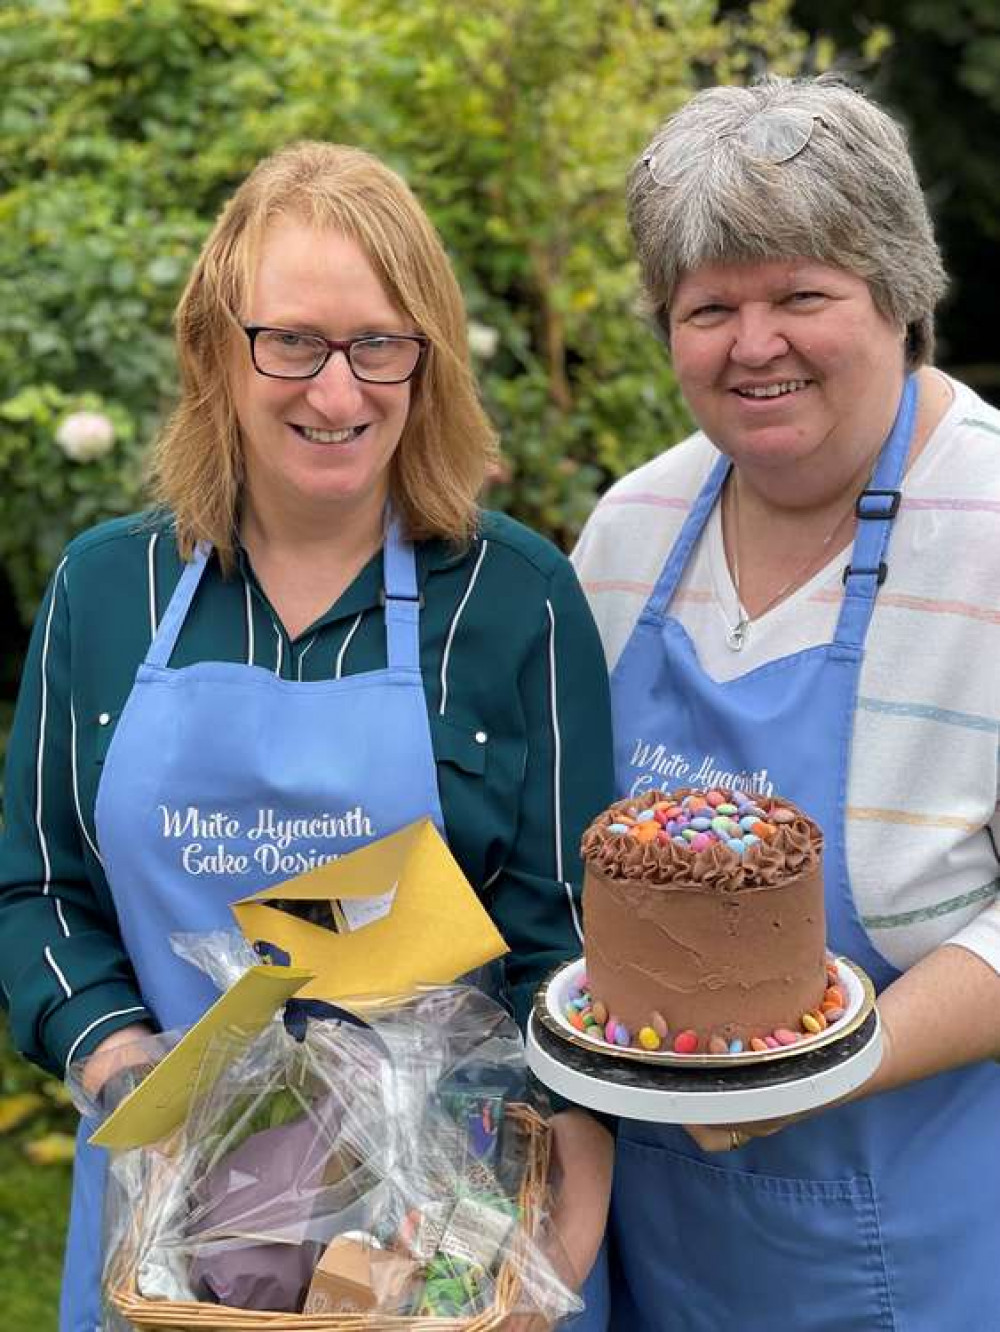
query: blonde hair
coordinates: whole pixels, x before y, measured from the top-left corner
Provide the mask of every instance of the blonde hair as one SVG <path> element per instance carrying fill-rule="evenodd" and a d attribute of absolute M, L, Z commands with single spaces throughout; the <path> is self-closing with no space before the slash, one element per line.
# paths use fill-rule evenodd
<path fill-rule="evenodd" d="M 153 498 L 173 512 L 180 555 L 188 560 L 198 540 L 213 543 L 226 570 L 233 568 L 243 481 L 243 450 L 232 390 L 232 358 L 248 308 L 260 253 L 268 227 L 278 218 L 291 216 L 310 226 L 334 231 L 360 245 L 389 297 L 428 339 L 427 351 L 413 381 L 409 415 L 389 470 L 390 497 L 409 539 L 439 537 L 462 543 L 474 533 L 478 514 L 477 497 L 496 452 L 496 436 L 482 408 L 469 362 L 466 316 L 461 292 L 438 234 L 403 180 L 371 154 L 349 146 L 303 141 L 283 149 L 258 164 L 225 206 L 204 246 L 180 300 L 175 318 L 181 399 L 154 447 L 151 474 Z"/>

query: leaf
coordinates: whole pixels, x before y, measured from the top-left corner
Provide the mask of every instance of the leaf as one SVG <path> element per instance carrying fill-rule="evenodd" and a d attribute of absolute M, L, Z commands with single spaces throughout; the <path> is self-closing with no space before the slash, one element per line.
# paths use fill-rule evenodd
<path fill-rule="evenodd" d="M 54 1165 L 72 1162 L 75 1152 L 75 1139 L 71 1134 L 52 1132 L 24 1145 L 24 1153 L 35 1165 Z"/>
<path fill-rule="evenodd" d="M 45 1104 L 43 1097 L 33 1092 L 27 1092 L 0 1097 L 0 1134 L 10 1132 L 28 1119 Z"/>

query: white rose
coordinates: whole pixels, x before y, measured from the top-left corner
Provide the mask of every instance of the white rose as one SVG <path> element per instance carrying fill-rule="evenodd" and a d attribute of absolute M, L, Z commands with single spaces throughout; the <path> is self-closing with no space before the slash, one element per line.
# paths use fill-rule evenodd
<path fill-rule="evenodd" d="M 70 414 L 62 421 L 56 433 L 56 440 L 63 453 L 74 462 L 87 462 L 103 456 L 109 452 L 114 442 L 114 428 L 110 419 L 101 413 L 88 411 L 81 411 Z"/>
<path fill-rule="evenodd" d="M 483 359 L 489 359 L 496 354 L 499 343 L 499 332 L 494 328 L 471 320 L 468 325 L 468 338 L 470 350 L 473 356 Z"/>

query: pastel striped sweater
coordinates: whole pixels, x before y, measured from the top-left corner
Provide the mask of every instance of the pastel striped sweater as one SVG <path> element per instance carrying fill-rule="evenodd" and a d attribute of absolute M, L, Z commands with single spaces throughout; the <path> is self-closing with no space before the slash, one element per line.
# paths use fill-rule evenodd
<path fill-rule="evenodd" d="M 963 945 L 1000 972 L 1000 893 L 998 779 L 1000 736 L 1000 414 L 965 386 L 951 379 L 954 401 L 905 479 L 888 555 L 888 577 L 878 596 L 862 665 L 848 786 L 847 852 L 855 902 L 874 945 L 896 968 L 905 969 L 944 941 Z M 696 434 L 618 482 L 596 508 L 573 557 L 597 622 L 610 667 L 615 665 L 688 512 L 718 453 L 703 435 Z M 749 641 L 739 654 L 727 647 L 726 628 L 735 622 L 737 600 L 723 550 L 718 504 L 689 562 L 672 606 L 711 678 L 727 680 L 776 658 L 831 640 L 840 609 L 845 548 L 808 582 L 752 625 Z"/>

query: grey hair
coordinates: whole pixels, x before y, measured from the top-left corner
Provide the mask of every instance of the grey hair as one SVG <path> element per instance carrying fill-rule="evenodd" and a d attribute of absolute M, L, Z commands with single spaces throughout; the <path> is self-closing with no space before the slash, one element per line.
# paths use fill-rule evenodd
<path fill-rule="evenodd" d="M 716 87 L 700 92 L 661 126 L 630 172 L 627 196 L 628 219 L 640 265 L 647 311 L 667 338 L 671 303 L 681 276 L 705 263 L 762 261 L 803 256 L 841 268 L 867 281 L 877 311 L 905 332 L 906 364 L 911 370 L 931 360 L 934 343 L 934 311 L 948 284 L 924 197 L 900 126 L 870 99 L 832 76 L 812 79 L 766 78 L 748 87 Z M 748 122 L 762 111 L 804 113 L 815 118 L 808 146 L 787 161 L 776 163 L 755 159 L 739 134 Z"/>

